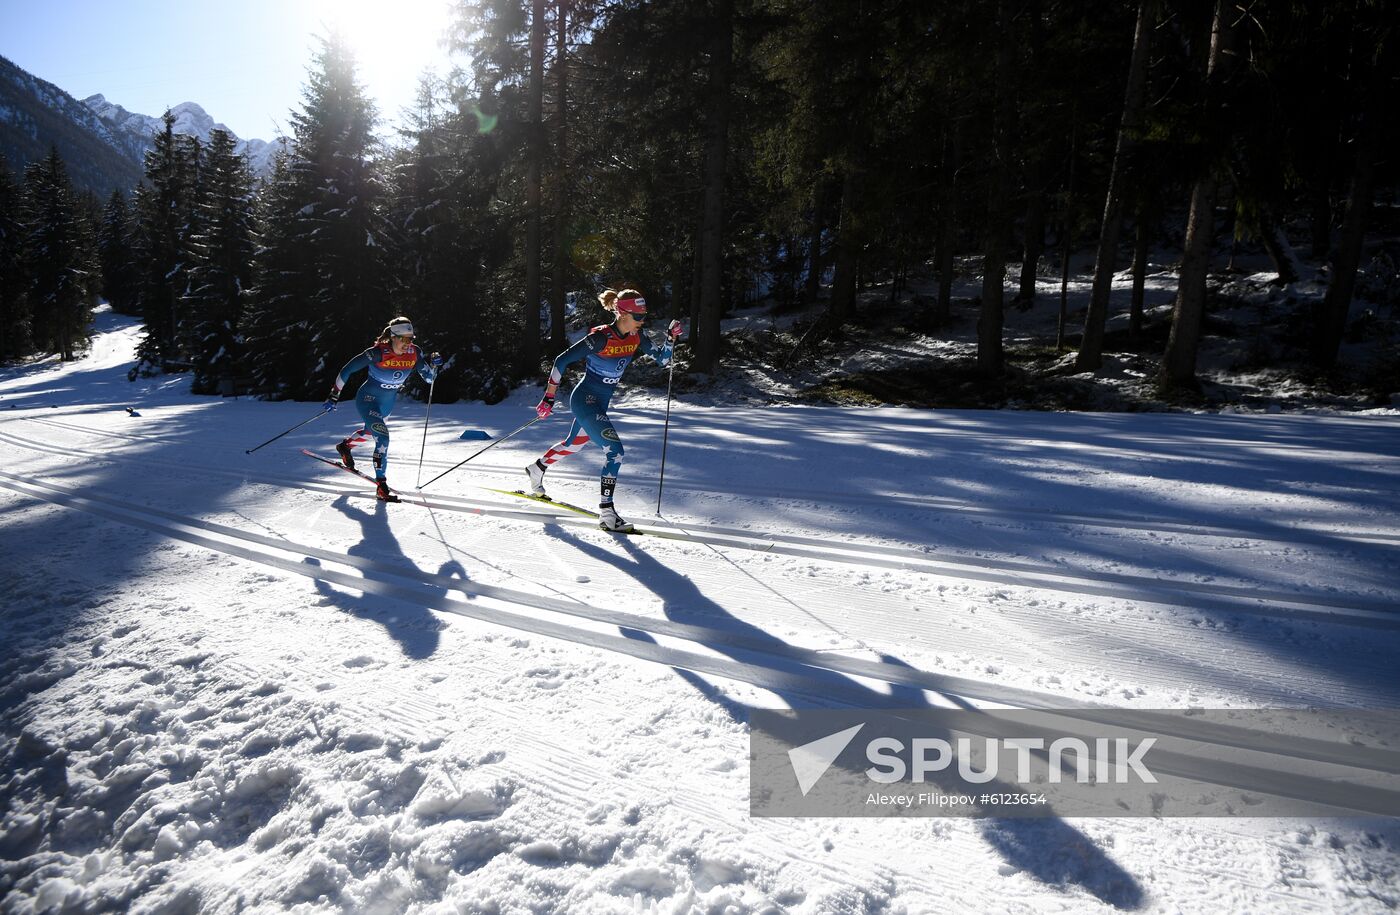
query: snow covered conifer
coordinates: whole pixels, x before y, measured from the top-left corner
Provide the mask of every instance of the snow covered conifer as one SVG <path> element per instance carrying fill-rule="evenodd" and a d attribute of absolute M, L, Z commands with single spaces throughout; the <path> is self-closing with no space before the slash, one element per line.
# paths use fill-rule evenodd
<path fill-rule="evenodd" d="M 22 253 L 23 227 L 21 220 L 21 198 L 4 157 L 0 154 L 0 361 L 11 360 L 29 354 L 32 350 L 31 326 L 27 292 L 27 279 L 24 274 Z"/>
<path fill-rule="evenodd" d="M 159 367 L 161 360 L 179 355 L 180 300 L 185 291 L 189 264 L 187 245 L 190 233 L 201 152 L 197 139 L 174 134 L 174 117 L 168 109 L 164 116 L 165 128 L 154 136 L 154 148 L 146 154 L 146 178 L 151 187 L 137 194 L 138 256 L 142 268 L 139 303 L 145 326 L 145 337 L 138 352 L 140 364 Z"/>
<path fill-rule="evenodd" d="M 247 346 L 261 385 L 270 396 L 320 397 L 330 385 L 344 352 L 362 345 L 367 329 L 378 326 L 391 308 L 387 259 L 391 239 L 381 213 L 382 188 L 377 162 L 373 160 L 375 108 L 356 80 L 353 56 L 345 42 L 333 34 L 316 54 L 303 95 L 304 109 L 294 115 L 291 150 L 266 188 L 264 241 L 258 252 L 252 314 Z M 303 351 L 290 361 L 276 360 L 293 343 Z"/>
<path fill-rule="evenodd" d="M 55 148 L 45 159 L 30 164 L 25 172 L 23 214 L 24 229 L 23 266 L 29 279 L 28 297 L 33 309 L 33 339 L 40 351 L 60 354 L 61 360 L 70 361 L 88 341 L 97 277 L 91 232 L 80 210 L 63 161 Z"/>
<path fill-rule="evenodd" d="M 136 314 L 138 276 L 136 272 L 135 255 L 131 240 L 132 224 L 132 213 L 125 194 L 119 189 L 114 189 L 103 211 L 103 217 L 98 232 L 97 244 L 101 269 L 102 293 L 115 311 L 125 314 Z"/>
<path fill-rule="evenodd" d="M 257 197 L 256 220 L 259 230 L 253 261 L 253 284 L 242 323 L 244 357 L 258 395 L 278 399 L 300 394 L 313 362 L 309 362 L 310 310 L 306 305 L 313 293 L 314 271 L 308 269 L 309 232 L 303 232 L 294 175 L 290 166 L 290 152 L 276 154 L 272 172 Z"/>
<path fill-rule="evenodd" d="M 243 291 L 249 284 L 254 246 L 252 180 L 245 157 L 235 152 L 236 140 L 227 132 L 216 128 L 211 134 L 196 202 L 197 220 L 189 245 L 191 256 L 188 291 L 184 297 L 189 354 L 195 373 L 192 389 L 196 394 L 217 392 L 221 378 L 233 379 L 242 374 L 240 324 L 243 308 Z"/>

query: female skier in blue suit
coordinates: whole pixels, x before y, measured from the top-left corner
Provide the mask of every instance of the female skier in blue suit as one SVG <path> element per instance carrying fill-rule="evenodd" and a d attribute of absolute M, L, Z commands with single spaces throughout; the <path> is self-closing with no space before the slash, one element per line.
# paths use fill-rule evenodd
<path fill-rule="evenodd" d="M 665 343 L 659 346 L 639 331 L 646 318 L 646 301 L 637 290 L 625 289 L 620 292 L 608 290 L 598 297 L 604 308 L 617 316 L 613 324 L 597 326 L 556 358 L 542 399 L 536 409 L 540 419 L 550 416 L 558 387 L 566 367 L 581 360 L 585 362 L 585 377 L 574 389 L 569 400 L 574 422 L 565 438 L 526 468 L 532 494 L 547 498 L 542 480 L 550 465 L 577 450 L 592 438 L 604 450 L 605 462 L 601 477 L 600 524 L 609 531 L 630 532 L 634 527 L 619 516 L 614 508 L 614 492 L 624 453 L 622 442 L 607 415 L 609 401 L 628 365 L 639 355 L 649 355 L 663 366 L 669 363 L 682 327 L 680 320 L 670 322 Z"/>
<path fill-rule="evenodd" d="M 350 449 L 373 436 L 375 443 L 373 458 L 378 499 L 382 501 L 400 501 L 389 489 L 386 479 L 387 459 L 390 436 L 385 420 L 394 407 L 399 391 L 415 369 L 427 382 L 432 383 L 443 361 L 436 352 L 426 357 L 414 343 L 414 327 L 408 318 L 400 316 L 391 320 L 373 346 L 351 359 L 339 372 L 324 407 L 334 411 L 344 385 L 353 373 L 368 368 L 369 376 L 359 389 L 355 402 L 364 425 L 335 446 L 345 466 L 353 470 L 356 466 Z"/>

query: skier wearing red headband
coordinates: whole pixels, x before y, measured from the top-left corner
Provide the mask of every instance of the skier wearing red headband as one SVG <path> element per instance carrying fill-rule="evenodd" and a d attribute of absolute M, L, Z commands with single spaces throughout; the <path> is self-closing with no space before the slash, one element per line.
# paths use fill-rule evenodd
<path fill-rule="evenodd" d="M 603 307 L 617 316 L 612 324 L 593 327 L 588 334 L 556 358 L 543 397 L 536 409 L 540 418 L 549 417 L 564 370 L 576 361 L 585 360 L 585 376 L 568 398 L 574 421 L 566 437 L 526 468 L 533 496 L 546 497 L 543 476 L 552 464 L 575 451 L 592 438 L 603 450 L 606 458 L 601 478 L 600 524 L 606 530 L 629 532 L 634 528 L 617 514 L 614 505 L 614 492 L 624 453 L 623 445 L 607 414 L 608 404 L 628 365 L 639 355 L 648 355 L 664 366 L 670 362 L 676 338 L 682 333 L 681 321 L 671 321 L 664 344 L 658 345 L 639 331 L 647 316 L 646 301 L 637 290 L 625 289 L 620 292 L 609 290 L 598 296 Z"/>

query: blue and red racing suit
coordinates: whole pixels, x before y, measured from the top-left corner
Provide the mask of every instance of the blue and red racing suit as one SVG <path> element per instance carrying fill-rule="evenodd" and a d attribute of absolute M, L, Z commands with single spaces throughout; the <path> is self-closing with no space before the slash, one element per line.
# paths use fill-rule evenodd
<path fill-rule="evenodd" d="M 411 344 L 403 355 L 396 355 L 390 343 L 375 345 L 354 357 L 341 369 L 335 381 L 335 390 L 339 392 L 353 373 L 368 368 L 369 376 L 358 390 L 355 403 L 365 425 L 346 438 L 351 447 L 366 441 L 371 434 L 375 441 L 373 460 L 376 478 L 385 478 L 390 435 L 385 420 L 395 406 L 397 395 L 413 371 L 417 371 L 431 385 L 436 375 L 429 362 L 417 345 Z"/>
<path fill-rule="evenodd" d="M 592 439 L 603 449 L 605 457 L 602 479 L 603 502 L 610 502 L 624 455 L 624 447 L 606 412 L 610 399 L 629 364 L 639 355 L 649 355 L 661 366 L 668 364 L 672 356 L 673 342 L 670 337 L 660 346 L 638 331 L 623 337 L 614 325 L 599 325 L 555 359 L 546 391 L 552 393 L 557 387 L 566 368 L 579 360 L 585 360 L 585 376 L 572 392 L 569 401 L 574 420 L 566 437 L 547 451 L 539 462 L 546 468 L 575 451 Z"/>

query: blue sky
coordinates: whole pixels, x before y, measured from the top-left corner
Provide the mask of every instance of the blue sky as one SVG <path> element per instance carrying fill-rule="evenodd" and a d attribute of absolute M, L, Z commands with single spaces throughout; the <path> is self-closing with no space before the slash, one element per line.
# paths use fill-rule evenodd
<path fill-rule="evenodd" d="M 288 112 L 299 105 L 317 36 L 338 27 L 356 50 L 361 82 L 379 105 L 382 135 L 413 98 L 418 79 L 426 68 L 443 75 L 451 62 L 439 43 L 448 18 L 446 0 L 183 0 L 0 0 L 0 54 L 79 99 L 98 93 L 129 110 L 155 116 L 180 102 L 194 101 L 241 137 L 269 139 L 290 127 Z"/>

